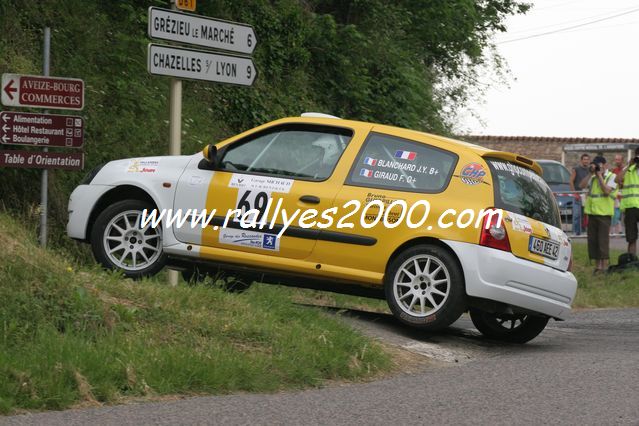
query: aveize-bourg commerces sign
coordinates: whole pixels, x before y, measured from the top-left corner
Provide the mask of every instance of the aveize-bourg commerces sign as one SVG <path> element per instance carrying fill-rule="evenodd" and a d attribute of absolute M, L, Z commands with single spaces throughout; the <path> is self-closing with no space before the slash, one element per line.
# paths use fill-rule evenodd
<path fill-rule="evenodd" d="M 2 92 L 1 96 L 2 104 L 6 106 L 19 107 L 28 107 L 54 109 L 77 110 L 82 110 L 84 107 L 84 81 L 79 79 L 13 74 L 7 73 L 2 75 Z"/>
<path fill-rule="evenodd" d="M 16 145 L 40 147 L 69 148 L 82 148 L 84 141 L 84 120 L 78 116 L 50 114 L 41 114 L 11 111 L 2 111 L 0 115 L 0 145 Z M 4 73 L 0 85 L 2 105 L 13 107 L 24 107 L 48 109 L 79 110 L 84 109 L 84 83 L 81 79 Z M 84 153 L 39 152 L 35 151 L 1 150 L 0 155 L 0 167 L 78 170 L 84 169 Z"/>

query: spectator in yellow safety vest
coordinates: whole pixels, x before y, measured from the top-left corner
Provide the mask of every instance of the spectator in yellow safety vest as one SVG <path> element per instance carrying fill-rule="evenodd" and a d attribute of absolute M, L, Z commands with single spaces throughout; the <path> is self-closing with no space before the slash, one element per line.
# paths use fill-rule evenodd
<path fill-rule="evenodd" d="M 609 234 L 612 216 L 614 215 L 614 200 L 617 194 L 616 176 L 608 170 L 606 159 L 599 154 L 589 166 L 590 176 L 584 177 L 580 183 L 580 188 L 588 188 L 584 212 L 588 215 L 588 224 L 587 233 L 589 258 L 596 260 L 595 274 L 607 270 L 609 260 Z"/>
<path fill-rule="evenodd" d="M 624 212 L 624 222 L 626 230 L 626 239 L 628 243 L 628 252 L 634 255 L 638 254 L 636 245 L 639 231 L 638 229 L 639 223 L 639 147 L 635 151 L 635 157 L 629 162 L 628 166 L 624 169 L 623 176 L 620 181 L 622 184 L 622 191 L 621 208 Z"/>

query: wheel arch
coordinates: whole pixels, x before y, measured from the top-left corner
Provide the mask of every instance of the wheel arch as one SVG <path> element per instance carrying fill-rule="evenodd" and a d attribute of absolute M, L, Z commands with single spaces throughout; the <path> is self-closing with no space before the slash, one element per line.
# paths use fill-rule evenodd
<path fill-rule="evenodd" d="M 125 184 L 117 186 L 103 194 L 97 201 L 92 210 L 87 225 L 86 234 L 86 241 L 90 240 L 92 229 L 96 219 L 101 212 L 110 205 L 116 202 L 129 199 L 133 199 L 146 201 L 152 204 L 156 208 L 158 208 L 158 204 L 150 194 L 146 190 L 134 185 Z"/>
<path fill-rule="evenodd" d="M 405 242 L 395 249 L 388 260 L 385 269 L 385 274 L 388 274 L 388 269 L 391 263 L 399 254 L 408 249 L 415 246 L 425 244 L 434 245 L 442 248 L 451 254 L 458 266 L 464 281 L 464 290 L 466 293 L 466 283 L 464 269 L 457 253 L 447 244 L 439 239 L 431 237 L 418 237 Z"/>

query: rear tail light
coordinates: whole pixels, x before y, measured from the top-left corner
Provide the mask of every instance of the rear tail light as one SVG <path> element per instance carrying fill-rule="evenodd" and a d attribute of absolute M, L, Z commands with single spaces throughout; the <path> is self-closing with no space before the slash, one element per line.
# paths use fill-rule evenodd
<path fill-rule="evenodd" d="M 573 266 L 573 257 L 571 252 L 571 255 L 569 263 L 567 269 L 568 272 L 572 272 Z"/>
<path fill-rule="evenodd" d="M 499 215 L 494 215 L 490 216 L 486 216 L 482 225 L 479 245 L 510 252 L 511 250 L 508 235 L 505 227 L 503 221 L 499 222 Z M 486 223 L 490 220 L 489 224 Z"/>

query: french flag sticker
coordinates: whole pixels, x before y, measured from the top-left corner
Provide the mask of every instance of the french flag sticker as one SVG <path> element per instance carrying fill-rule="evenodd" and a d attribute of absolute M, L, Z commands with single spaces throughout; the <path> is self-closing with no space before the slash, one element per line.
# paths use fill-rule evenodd
<path fill-rule="evenodd" d="M 365 164 L 371 166 L 375 166 L 377 162 L 377 160 L 370 157 L 366 157 L 364 161 Z"/>
<path fill-rule="evenodd" d="M 397 150 L 395 154 L 395 158 L 398 158 L 406 160 L 414 160 L 416 156 L 416 153 L 414 152 L 407 151 Z"/>
<path fill-rule="evenodd" d="M 368 178 L 372 177 L 373 173 L 373 171 L 368 169 L 362 168 L 360 172 L 360 176 L 363 176 Z"/>

